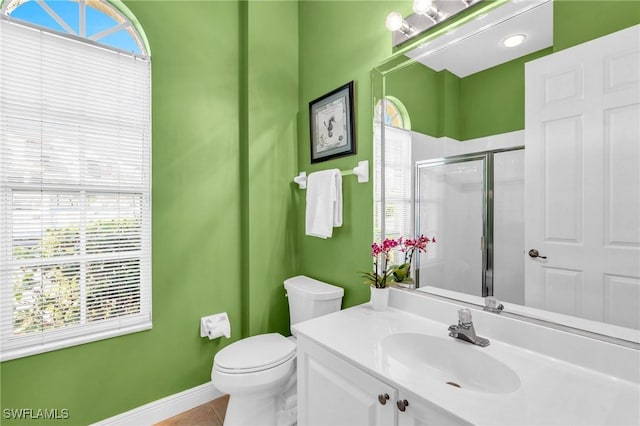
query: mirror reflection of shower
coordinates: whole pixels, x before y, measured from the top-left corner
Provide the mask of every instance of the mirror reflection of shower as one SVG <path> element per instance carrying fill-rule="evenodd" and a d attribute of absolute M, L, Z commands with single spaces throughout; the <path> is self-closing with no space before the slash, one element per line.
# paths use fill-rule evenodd
<path fill-rule="evenodd" d="M 501 300 L 517 303 L 524 303 L 524 266 L 523 261 L 524 239 L 524 152 L 522 144 L 522 131 L 468 141 L 463 143 L 446 138 L 435 138 L 392 125 L 387 118 L 385 126 L 376 127 L 376 139 L 382 129 L 385 139 L 384 146 L 376 150 L 376 164 L 384 163 L 384 180 L 375 184 L 384 185 L 386 194 L 383 207 L 381 200 L 376 200 L 376 215 L 384 218 L 384 233 L 386 237 L 397 238 L 401 236 L 409 237 L 422 234 L 435 236 L 439 243 L 429 246 L 428 252 L 416 257 L 413 273 L 417 287 L 458 292 L 480 296 L 495 296 Z"/>
<path fill-rule="evenodd" d="M 415 162 L 417 186 L 415 200 L 416 232 L 439 236 L 439 243 L 427 253 L 420 256 L 417 278 L 419 287 L 429 286 L 483 297 L 492 296 L 514 303 L 524 303 L 524 267 L 522 254 L 524 245 L 523 223 L 524 219 L 524 150 L 520 147 L 512 149 L 452 156 L 440 159 Z"/>

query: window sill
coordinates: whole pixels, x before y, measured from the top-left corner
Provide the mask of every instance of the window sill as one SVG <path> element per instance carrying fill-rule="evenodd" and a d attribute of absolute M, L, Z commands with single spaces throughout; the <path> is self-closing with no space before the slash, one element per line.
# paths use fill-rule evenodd
<path fill-rule="evenodd" d="M 57 350 L 110 338 L 152 329 L 152 321 L 145 321 L 145 322 L 117 329 L 103 331 L 81 336 L 67 338 L 48 342 L 38 345 L 32 345 L 27 347 L 4 350 L 0 355 L 0 362 L 2 362 L 25 357 Z"/>

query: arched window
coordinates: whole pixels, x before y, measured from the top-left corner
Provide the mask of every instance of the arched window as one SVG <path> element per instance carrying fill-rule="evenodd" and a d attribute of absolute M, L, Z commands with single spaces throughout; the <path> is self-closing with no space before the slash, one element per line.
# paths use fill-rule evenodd
<path fill-rule="evenodd" d="M 63 34 L 81 38 L 86 40 L 145 57 L 149 56 L 147 43 L 136 22 L 126 15 L 133 16 L 122 6 L 126 13 L 114 7 L 105 0 L 12 0 L 4 2 L 0 10 L 3 15 Z"/>
<path fill-rule="evenodd" d="M 0 29 L 0 212 L 0 361 L 7 360 L 151 328 L 150 123 L 150 60 L 144 36 L 126 8 L 101 0 L 56 1 L 42 0 L 12 0 L 1 4 Z"/>
<path fill-rule="evenodd" d="M 411 130 L 411 121 L 407 109 L 399 99 L 391 96 L 385 96 L 385 105 L 384 124 L 387 126 L 391 126 L 400 129 Z M 375 114 L 375 122 L 380 123 L 382 104 L 382 100 L 380 100 L 376 103 Z"/>
<path fill-rule="evenodd" d="M 379 178 L 375 179 L 374 202 L 374 209 L 375 223 L 374 238 L 378 240 L 382 238 L 382 230 L 381 225 L 384 220 L 384 238 L 413 237 L 414 222 L 413 203 L 413 185 L 412 178 L 413 170 L 411 124 L 409 115 L 405 107 L 399 99 L 389 96 L 384 98 L 384 151 L 381 149 L 383 145 L 381 139 L 382 100 L 378 101 L 375 108 L 374 127 L 374 152 L 375 174 Z M 400 264 L 403 254 L 397 251 L 391 253 L 391 261 Z M 384 207 L 382 203 L 382 179 L 384 179 Z"/>

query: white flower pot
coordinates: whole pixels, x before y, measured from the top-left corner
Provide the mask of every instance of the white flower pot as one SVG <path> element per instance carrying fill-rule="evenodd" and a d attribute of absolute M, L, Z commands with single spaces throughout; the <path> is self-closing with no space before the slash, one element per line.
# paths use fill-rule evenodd
<path fill-rule="evenodd" d="M 388 306 L 389 296 L 389 287 L 381 288 L 370 287 L 371 291 L 371 302 L 372 306 L 375 311 L 382 311 L 386 310 Z"/>

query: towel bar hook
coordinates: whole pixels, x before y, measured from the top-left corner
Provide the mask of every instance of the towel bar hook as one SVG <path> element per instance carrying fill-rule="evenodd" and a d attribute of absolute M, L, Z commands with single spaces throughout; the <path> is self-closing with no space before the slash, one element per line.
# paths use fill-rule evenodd
<path fill-rule="evenodd" d="M 358 178 L 358 182 L 361 183 L 365 183 L 369 181 L 369 163 L 366 159 L 365 161 L 361 161 L 357 164 L 359 165 L 353 169 L 353 174 L 357 176 Z"/>
<path fill-rule="evenodd" d="M 342 175 L 350 175 L 352 174 L 358 177 L 358 183 L 365 183 L 369 182 L 369 164 L 368 160 L 358 162 L 357 166 L 351 170 L 341 172 Z M 293 179 L 294 183 L 298 184 L 300 189 L 306 189 L 307 185 L 307 174 L 303 171 L 297 176 Z"/>
<path fill-rule="evenodd" d="M 300 189 L 306 189 L 307 183 L 307 177 L 306 172 L 300 172 L 298 176 L 294 177 L 293 182 L 294 180 L 294 183 L 298 184 Z"/>

